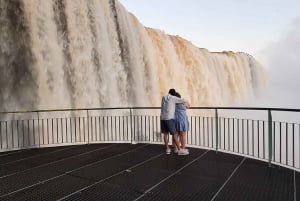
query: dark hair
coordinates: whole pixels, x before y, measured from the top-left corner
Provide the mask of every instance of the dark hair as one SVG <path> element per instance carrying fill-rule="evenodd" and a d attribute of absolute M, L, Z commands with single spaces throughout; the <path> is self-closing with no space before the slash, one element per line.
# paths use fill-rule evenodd
<path fill-rule="evenodd" d="M 174 90 L 173 88 L 169 90 L 169 94 L 173 95 L 174 97 L 176 93 L 175 88 Z"/>
<path fill-rule="evenodd" d="M 176 91 L 175 96 L 181 98 L 181 95 L 177 92 Z"/>

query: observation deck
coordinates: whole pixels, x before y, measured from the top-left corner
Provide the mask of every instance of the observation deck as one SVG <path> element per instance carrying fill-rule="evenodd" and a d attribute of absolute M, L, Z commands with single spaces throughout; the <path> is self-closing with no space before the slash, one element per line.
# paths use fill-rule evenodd
<path fill-rule="evenodd" d="M 0 125 L 0 200 L 125 200 L 177 200 L 252 201 L 256 200 L 263 201 L 291 201 L 300 200 L 299 144 L 300 140 L 299 133 L 300 127 L 298 123 L 275 120 L 276 112 L 285 112 L 297 114 L 298 110 L 266 108 L 206 108 L 193 108 L 189 116 L 190 129 L 187 140 L 190 155 L 184 156 L 179 156 L 173 153 L 166 155 L 159 129 L 159 108 L 119 108 L 36 111 L 23 111 L 2 113 Z M 248 117 L 254 109 L 256 119 Z M 235 110 L 233 115 L 223 110 Z M 280 119 L 285 115 L 279 114 Z M 262 112 L 262 116 L 257 113 Z"/>

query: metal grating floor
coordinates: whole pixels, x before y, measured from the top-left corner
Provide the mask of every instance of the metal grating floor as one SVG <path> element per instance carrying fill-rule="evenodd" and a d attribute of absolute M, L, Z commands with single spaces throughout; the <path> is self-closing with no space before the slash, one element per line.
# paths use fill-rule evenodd
<path fill-rule="evenodd" d="M 0 153 L 0 201 L 12 200 L 29 201 L 38 200 L 85 200 L 118 201 L 141 200 L 145 201 L 160 200 L 189 200 L 242 201 L 291 201 L 300 200 L 300 173 L 284 168 L 275 166 L 270 168 L 267 163 L 224 153 L 191 148 L 189 156 L 165 155 L 163 145 L 138 144 L 134 145 L 128 144 L 92 144 L 84 145 L 24 150 L 6 153 Z"/>

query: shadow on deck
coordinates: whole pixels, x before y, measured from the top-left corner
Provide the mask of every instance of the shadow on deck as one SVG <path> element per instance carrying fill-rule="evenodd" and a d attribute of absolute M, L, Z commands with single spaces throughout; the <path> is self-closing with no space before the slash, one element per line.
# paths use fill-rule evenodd
<path fill-rule="evenodd" d="M 284 201 L 300 200 L 300 174 L 292 170 L 276 166 L 269 168 L 267 163 L 238 156 L 218 152 L 199 149 L 190 149 L 190 155 L 186 156 L 168 155 L 164 154 L 164 146 L 160 145 L 140 144 L 133 145 L 129 144 L 92 144 L 24 150 L 4 153 L 0 153 L 0 200 L 82 200 L 120 201 L 139 200 L 189 200 L 206 201 L 210 200 L 221 201 L 273 201 L 277 200 Z"/>

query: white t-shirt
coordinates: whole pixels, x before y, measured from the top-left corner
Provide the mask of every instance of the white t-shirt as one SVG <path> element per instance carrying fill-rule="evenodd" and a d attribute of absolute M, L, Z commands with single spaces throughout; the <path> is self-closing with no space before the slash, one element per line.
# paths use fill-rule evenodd
<path fill-rule="evenodd" d="M 175 109 L 176 103 L 182 103 L 186 102 L 182 99 L 172 95 L 168 94 L 168 95 L 162 97 L 161 108 L 161 120 L 166 120 L 175 119 Z"/>

